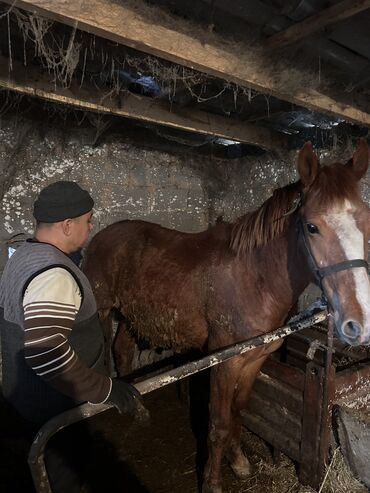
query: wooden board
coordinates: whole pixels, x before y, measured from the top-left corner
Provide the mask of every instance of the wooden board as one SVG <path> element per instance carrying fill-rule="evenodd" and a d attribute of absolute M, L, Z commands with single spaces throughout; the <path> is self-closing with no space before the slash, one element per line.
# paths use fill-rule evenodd
<path fill-rule="evenodd" d="M 175 30 L 171 25 L 163 23 L 159 11 L 156 23 L 142 11 L 129 5 L 111 0 L 65 0 L 57 2 L 53 0 L 4 0 L 8 4 L 25 9 L 113 41 L 191 68 L 260 92 L 270 94 L 280 99 L 317 111 L 339 116 L 349 121 L 370 127 L 370 111 L 367 101 L 352 102 L 343 100 L 343 92 L 335 97 L 308 87 L 302 71 L 301 76 L 286 64 L 278 64 L 271 58 L 266 58 L 263 52 L 250 45 L 234 45 L 221 38 L 207 37 L 207 31 L 186 32 L 186 28 Z M 295 87 L 285 82 L 298 78 L 304 82 Z"/>
<path fill-rule="evenodd" d="M 273 150 L 285 148 L 288 141 L 286 137 L 268 129 L 217 115 L 213 115 L 200 110 L 179 108 L 154 99 L 125 92 L 111 96 L 104 95 L 94 87 L 87 84 L 80 88 L 78 84 L 73 84 L 67 89 L 57 87 L 48 74 L 33 66 L 25 67 L 18 62 L 12 61 L 13 70 L 9 72 L 8 61 L 5 57 L 0 56 L 0 87 L 53 102 L 68 105 L 80 109 L 115 115 L 145 122 L 158 124 L 203 135 L 215 136 L 255 145 L 267 150 Z"/>
<path fill-rule="evenodd" d="M 300 22 L 296 23 L 284 30 L 273 35 L 268 39 L 267 46 L 274 48 L 278 48 L 298 41 L 317 32 L 334 23 L 344 20 L 370 8 L 370 0 L 345 0 L 330 6 L 316 14 L 309 17 Z"/>
<path fill-rule="evenodd" d="M 338 438 L 342 453 L 353 472 L 369 489 L 370 487 L 370 417 L 369 412 L 365 413 L 359 413 L 343 406 L 338 406 L 335 411 Z"/>

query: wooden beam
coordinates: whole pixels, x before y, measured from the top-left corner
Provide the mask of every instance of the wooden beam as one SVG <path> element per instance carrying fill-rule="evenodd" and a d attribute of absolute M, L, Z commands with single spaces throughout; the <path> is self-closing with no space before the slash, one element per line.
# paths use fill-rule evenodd
<path fill-rule="evenodd" d="M 291 44 L 300 40 L 318 31 L 322 30 L 329 25 L 346 19 L 355 15 L 365 10 L 370 8 L 370 0 L 344 0 L 327 8 L 318 13 L 307 18 L 300 22 L 294 24 L 283 31 L 281 31 L 269 37 L 266 43 L 267 46 L 271 48 L 279 48 L 285 45 Z"/>
<path fill-rule="evenodd" d="M 76 84 L 67 89 L 59 88 L 49 79 L 48 74 L 42 74 L 40 70 L 34 66 L 24 67 L 21 63 L 13 61 L 13 70 L 9 73 L 9 62 L 7 58 L 0 56 L 0 87 L 53 102 L 69 105 L 84 110 L 110 114 L 178 129 L 200 134 L 214 136 L 250 144 L 269 150 L 279 149 L 286 147 L 288 142 L 286 136 L 254 125 L 207 113 L 199 110 L 178 108 L 173 104 L 169 110 L 170 105 L 151 98 L 135 95 L 127 92 L 121 93 L 120 97 L 109 98 L 95 88 L 86 84 L 81 88 Z"/>
<path fill-rule="evenodd" d="M 351 103 L 339 102 L 333 98 L 308 87 L 304 79 L 304 74 L 299 74 L 284 64 L 278 68 L 264 59 L 261 52 L 256 54 L 251 46 L 237 45 L 238 52 L 220 37 L 219 42 L 206 40 L 207 31 L 188 34 L 160 24 L 161 20 L 160 14 L 155 22 L 131 7 L 112 0 L 2 0 L 7 3 L 47 17 L 142 51 L 235 83 L 241 86 L 248 87 L 309 109 L 334 115 L 365 126 L 370 126 L 370 115 L 366 110 L 366 105 L 362 101 L 358 108 Z M 291 84 L 287 85 L 286 80 L 297 79 L 297 75 L 301 79 L 294 90 Z"/>

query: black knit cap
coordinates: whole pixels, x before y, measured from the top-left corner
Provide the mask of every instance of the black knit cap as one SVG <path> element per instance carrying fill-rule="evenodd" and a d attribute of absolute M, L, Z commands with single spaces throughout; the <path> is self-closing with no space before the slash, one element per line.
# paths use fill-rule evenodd
<path fill-rule="evenodd" d="M 80 187 L 77 183 L 69 181 L 58 181 L 42 189 L 34 205 L 33 215 L 38 222 L 50 223 L 62 221 L 66 219 L 78 217 L 92 210 L 94 202 L 89 193 Z"/>

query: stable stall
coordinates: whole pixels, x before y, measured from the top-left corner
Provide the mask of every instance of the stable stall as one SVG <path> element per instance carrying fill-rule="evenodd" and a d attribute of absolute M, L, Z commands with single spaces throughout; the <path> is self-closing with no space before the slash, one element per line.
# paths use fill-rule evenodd
<path fill-rule="evenodd" d="M 345 162 L 353 156 L 358 138 L 368 140 L 370 121 L 370 45 L 369 41 L 370 1 L 307 0 L 303 1 L 261 0 L 144 1 L 4 0 L 0 1 L 0 189 L 0 272 L 19 245 L 34 234 L 32 205 L 41 188 L 57 180 L 74 180 L 94 196 L 94 233 L 120 220 L 142 220 L 187 233 L 199 233 L 220 224 L 234 223 L 241 216 L 258 208 L 275 190 L 297 180 L 297 152 L 310 140 L 322 162 Z M 370 386 L 370 359 L 367 347 L 348 348 L 336 339 L 327 338 L 327 325 L 320 325 L 291 334 L 280 349 L 269 357 L 258 377 L 242 422 L 246 428 L 295 462 L 300 482 L 322 492 L 329 463 L 339 445 L 354 474 L 367 486 L 370 482 L 366 467 L 369 451 L 365 438 L 369 436 L 368 397 Z M 142 376 L 173 367 L 172 352 L 124 339 L 135 348 L 131 371 Z M 300 298 L 296 311 L 304 310 L 320 293 L 311 287 Z M 362 179 L 362 197 L 370 204 L 369 173 Z M 118 361 L 116 354 L 111 370 L 113 375 L 127 370 L 126 361 Z M 12 468 L 5 466 L 0 483 L 9 489 Z M 4 420 L 6 449 L 14 438 Z M 1 399 L 0 407 L 8 417 L 9 410 Z"/>

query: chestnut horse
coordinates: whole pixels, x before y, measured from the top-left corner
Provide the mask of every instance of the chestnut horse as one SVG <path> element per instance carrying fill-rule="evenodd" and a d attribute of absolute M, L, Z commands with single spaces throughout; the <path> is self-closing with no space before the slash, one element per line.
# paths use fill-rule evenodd
<path fill-rule="evenodd" d="M 131 333 L 150 341 L 152 345 L 184 352 L 187 348 L 200 348 L 205 351 L 212 351 L 269 331 L 282 325 L 301 293 L 311 281 L 317 282 L 323 290 L 334 318 L 337 336 L 349 345 L 369 344 L 370 335 L 370 288 L 366 262 L 370 225 L 370 209 L 361 199 L 358 183 L 368 169 L 369 152 L 367 143 L 362 138 L 350 161 L 345 165 L 338 163 L 321 168 L 309 142 L 305 144 L 298 156 L 299 181 L 278 190 L 257 210 L 240 218 L 234 223 L 219 223 L 200 233 L 187 234 L 142 221 L 122 221 L 103 229 L 92 240 L 86 252 L 84 270 L 91 282 L 103 319 L 114 308 L 119 310 L 128 321 Z M 224 455 L 239 478 L 249 474 L 250 464 L 240 448 L 241 416 L 256 377 L 267 356 L 282 344 L 277 341 L 214 367 L 211 372 L 209 412 L 208 459 L 204 472 L 203 493 L 221 493 L 220 465 Z"/>

